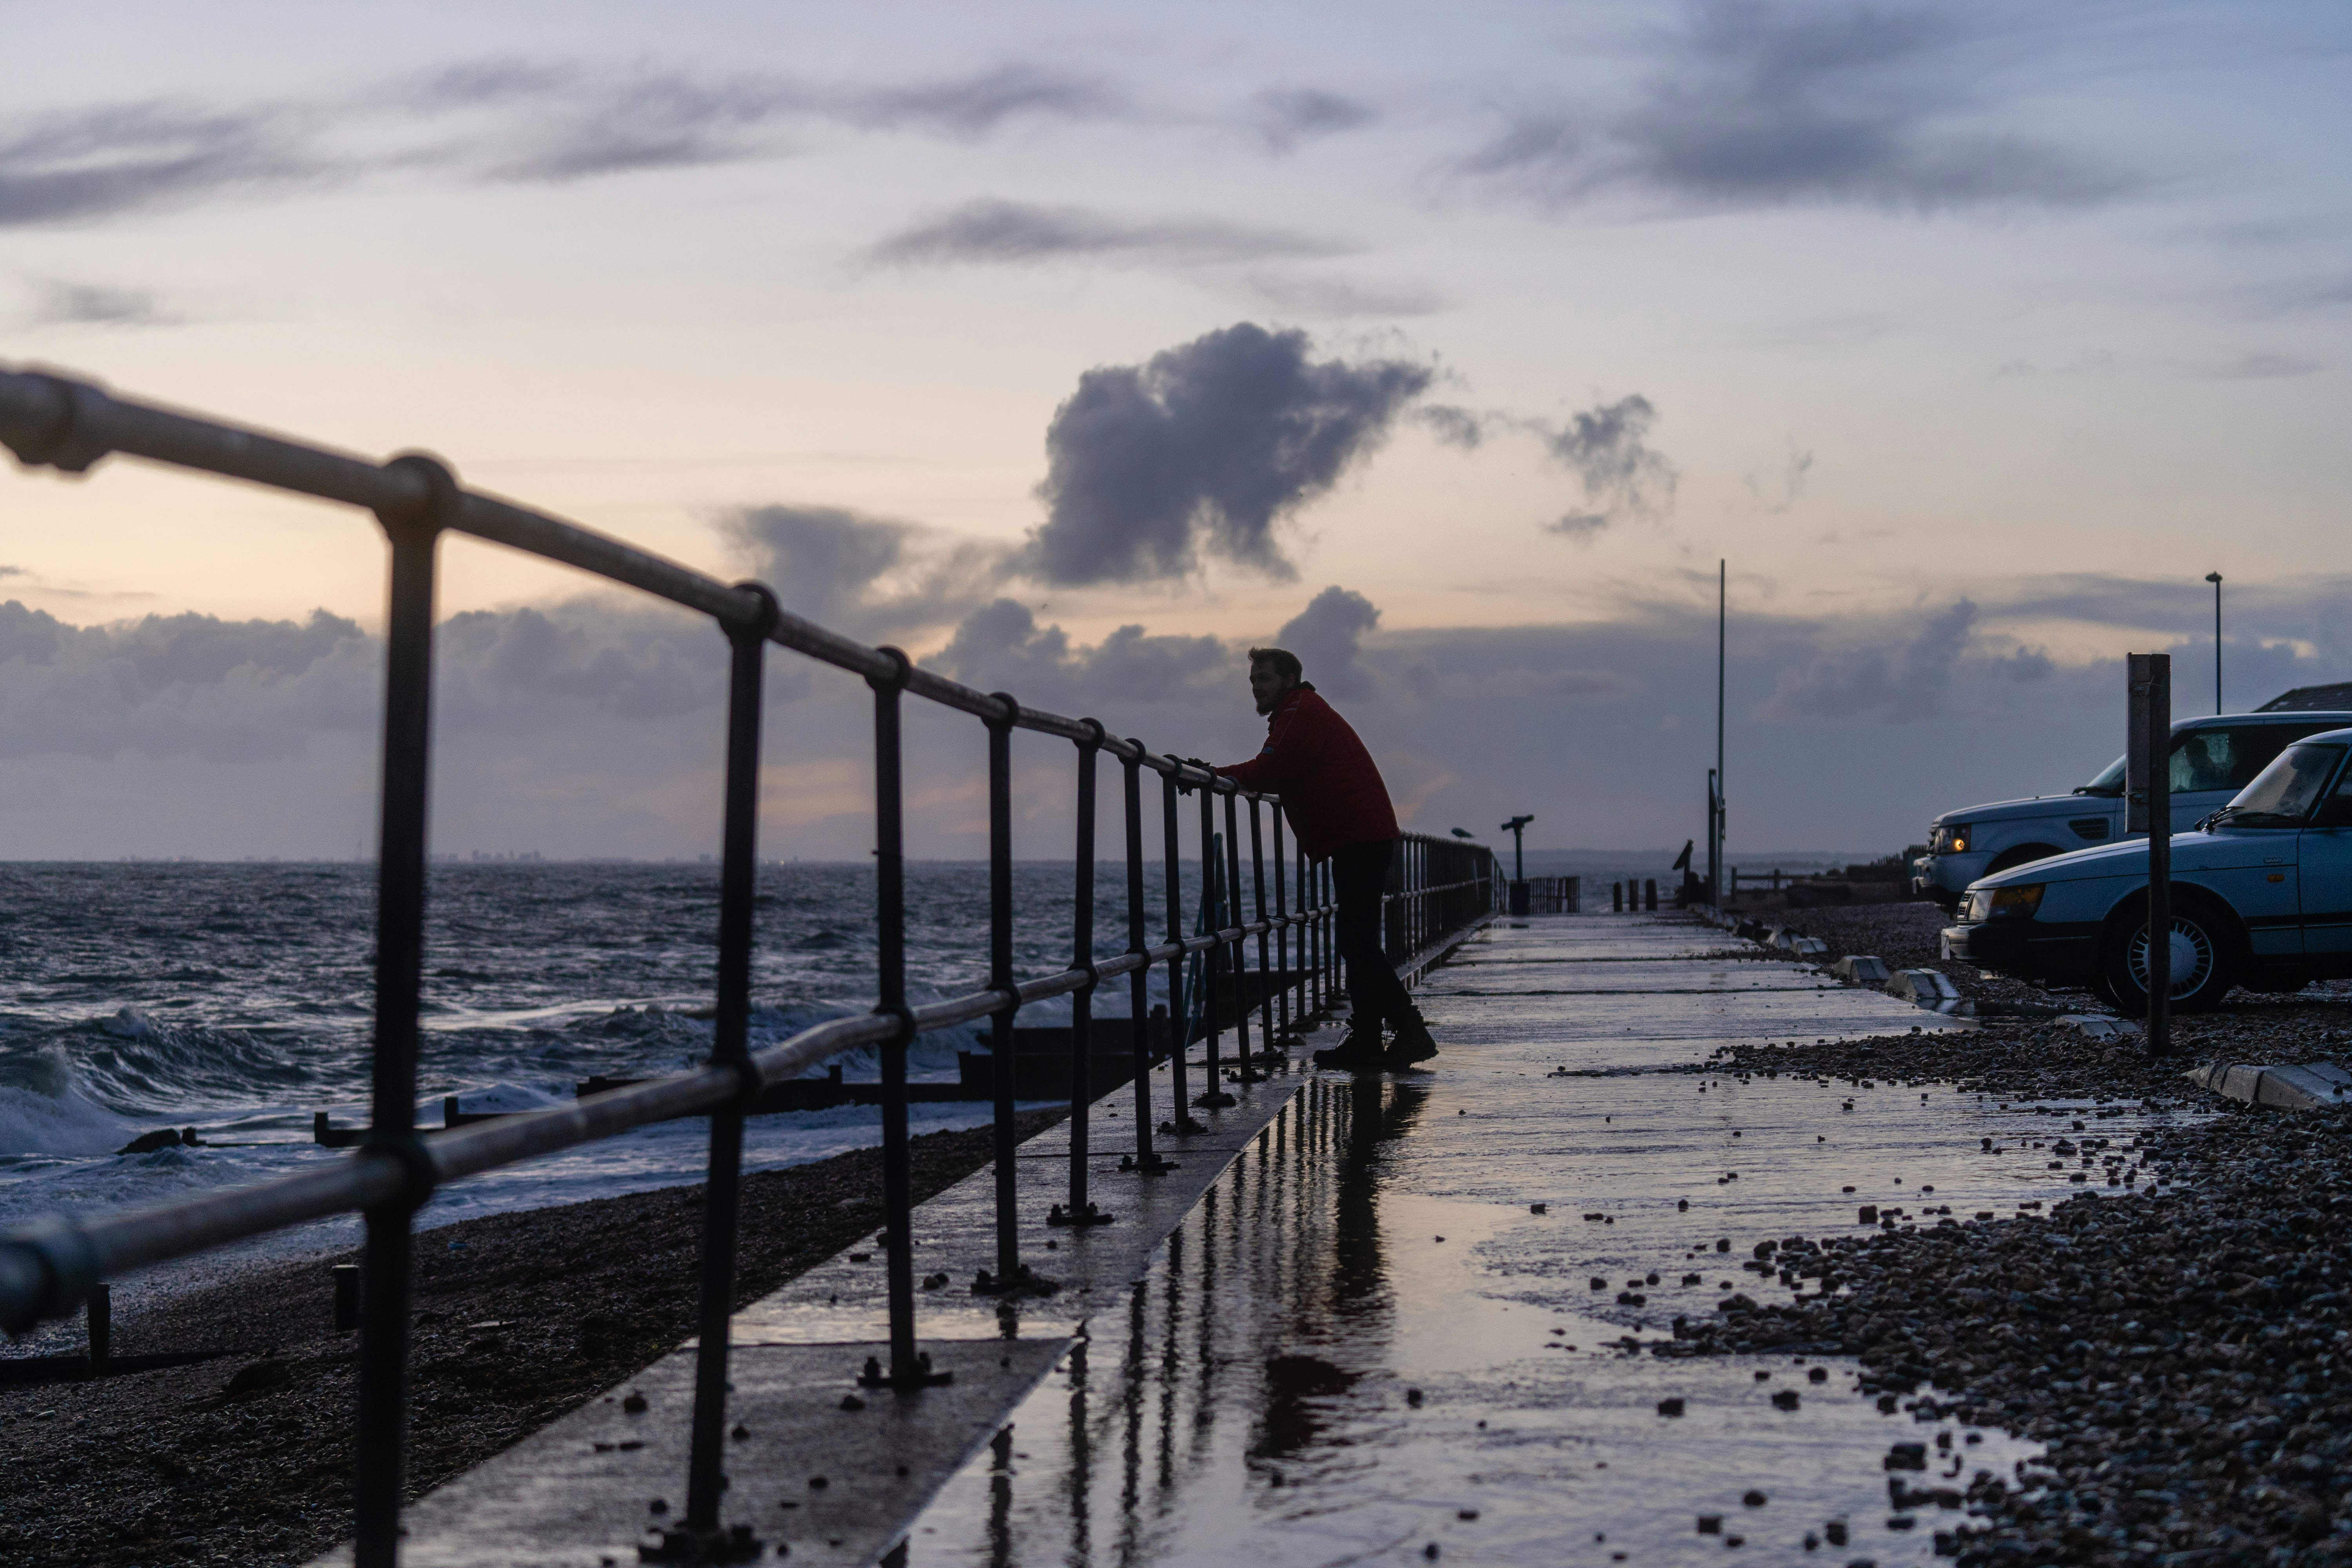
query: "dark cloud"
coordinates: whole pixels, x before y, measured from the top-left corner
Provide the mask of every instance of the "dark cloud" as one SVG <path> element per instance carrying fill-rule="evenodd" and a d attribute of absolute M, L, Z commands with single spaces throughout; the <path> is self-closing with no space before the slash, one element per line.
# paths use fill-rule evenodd
<path fill-rule="evenodd" d="M 1533 426 L 1542 433 L 1549 456 L 1578 477 L 1589 503 L 1587 510 L 1568 514 L 1547 528 L 1581 541 L 1622 520 L 1657 520 L 1672 510 L 1678 478 L 1675 465 L 1646 444 L 1657 413 L 1646 397 L 1632 395 L 1574 415 L 1560 427 Z"/>
<path fill-rule="evenodd" d="M 36 326 L 58 325 L 153 326 L 179 324 L 184 318 L 162 307 L 151 290 L 97 284 L 81 284 L 44 279 L 34 282 L 36 300 L 29 323 Z"/>
<path fill-rule="evenodd" d="M 306 622 L 226 621 L 202 614 L 148 617 L 111 626 L 77 627 L 12 600 L 0 605 L 0 756 L 192 756 L 226 762 L 279 757 L 299 752 L 305 728 L 339 729 L 375 711 L 369 684 L 376 667 L 373 652 L 355 624 L 318 611 Z"/>
<path fill-rule="evenodd" d="M 1295 574 L 1275 537 L 1276 525 L 1331 489 L 1345 472 L 1376 450 L 1401 414 L 1434 379 L 1428 367 L 1398 360 L 1315 361 L 1307 334 L 1240 323 L 1157 354 L 1144 366 L 1102 366 L 1084 374 L 1076 393 L 1057 409 L 1047 433 L 1049 472 L 1039 491 L 1050 512 L 1020 558 L 1024 571 L 1041 581 L 1071 584 L 1152 581 L 1187 576 L 1209 555 L 1281 580 Z"/>
<path fill-rule="evenodd" d="M 1415 411 L 1414 419 L 1429 429 L 1440 442 L 1467 451 L 1477 450 L 1496 428 L 1507 422 L 1494 415 L 1447 405 L 1427 405 Z"/>
<path fill-rule="evenodd" d="M 1548 205 L 1567 205 L 1612 189 L 1631 189 L 1703 206 L 1736 208 L 1817 202 L 1929 211 L 1990 205 L 2075 206 L 2111 198 L 2129 187 L 2129 179 L 2030 138 L 1978 128 L 1974 119 L 1983 66 L 1967 14 L 1948 9 L 1859 0 L 1783 5 L 1751 0 L 1704 0 L 1693 5 L 1633 103 L 1612 114 L 1526 114 L 1456 165 L 1462 175 L 1501 182 Z"/>
<path fill-rule="evenodd" d="M 1783 670 L 1763 709 L 1765 717 L 1901 724 L 1939 718 L 1970 642 L 1979 613 L 1976 604 L 1962 598 L 1918 625 L 1881 641 L 1825 648 L 1802 667 Z"/>
<path fill-rule="evenodd" d="M 886 639 L 951 624 L 987 598 L 1003 572 L 1004 551 L 983 543 L 943 538 L 917 524 L 828 507 L 777 504 L 746 509 L 731 517 L 730 525 L 750 559 L 751 575 L 772 585 L 784 609 L 829 627 L 872 639 Z"/>
<path fill-rule="evenodd" d="M 1328 91 L 1310 89 L 1281 89 L 1260 92 L 1251 101 L 1249 121 L 1268 152 L 1286 154 L 1308 142 L 1360 128 L 1380 118 L 1371 107 Z"/>
<path fill-rule="evenodd" d="M 1279 258 L 1324 257 L 1343 253 L 1349 247 L 1293 232 L 1238 225 L 1211 218 L 1120 219 L 1083 206 L 1048 206 L 999 200 L 977 200 L 902 229 L 869 246 L 864 258 L 873 265 L 1024 264 L 1076 258 L 1152 264 L 1212 264 Z"/>
<path fill-rule="evenodd" d="M 31 575 L 27 569 L 10 565 L 0 565 L 0 577 L 23 577 Z"/>
<path fill-rule="evenodd" d="M 1333 584 L 1318 595 L 1300 614 L 1281 627 L 1275 643 L 1299 656 L 1307 679 L 1329 696 L 1345 697 L 1360 696 L 1370 688 L 1369 674 L 1360 661 L 1361 638 L 1377 627 L 1381 612 L 1362 595 Z"/>
<path fill-rule="evenodd" d="M 1060 626 L 1039 627 L 1032 612 L 1013 600 L 1000 598 L 969 615 L 934 663 L 957 679 L 986 689 L 1013 691 L 1024 701 L 1067 713 L 1113 713 L 1134 704 L 1195 701 L 1221 680 L 1229 686 L 1237 679 L 1234 651 L 1213 637 L 1152 636 L 1139 625 L 1122 626 L 1091 648 L 1075 648 Z"/>

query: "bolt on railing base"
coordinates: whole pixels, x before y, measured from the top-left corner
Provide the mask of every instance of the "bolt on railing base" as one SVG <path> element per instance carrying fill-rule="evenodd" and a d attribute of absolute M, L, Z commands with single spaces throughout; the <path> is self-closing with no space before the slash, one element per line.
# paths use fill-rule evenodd
<path fill-rule="evenodd" d="M 1160 1122 L 1157 1131 L 1163 1134 L 1177 1136 L 1187 1136 L 1203 1133 L 1209 1130 L 1206 1126 L 1187 1115 L 1181 1121 L 1173 1121 Z"/>
<path fill-rule="evenodd" d="M 1238 1103 L 1236 1097 L 1220 1090 L 1211 1089 L 1193 1098 L 1192 1104 L 1197 1108 L 1220 1109 L 1229 1108 Z M 1200 1130 L 1195 1123 L 1196 1130 Z"/>
<path fill-rule="evenodd" d="M 886 1373 L 877 1357 L 869 1356 L 857 1381 L 859 1386 L 870 1389 L 887 1389 L 901 1393 L 919 1391 L 923 1388 L 950 1384 L 953 1381 L 953 1372 L 934 1372 L 929 1352 L 919 1352 L 916 1358 L 918 1370 L 906 1373 Z"/>
<path fill-rule="evenodd" d="M 683 1564 L 730 1564 L 755 1562 L 764 1554 L 765 1547 L 748 1524 L 738 1524 L 729 1529 L 698 1530 L 681 1527 L 654 1531 L 638 1547 L 639 1562 L 646 1563 Z"/>
<path fill-rule="evenodd" d="M 993 1297 L 1043 1296 L 1055 1293 L 1060 1288 L 1058 1281 L 1036 1274 L 1029 1265 L 1022 1263 L 1014 1273 L 999 1277 L 985 1269 L 978 1270 L 970 1289 L 974 1296 Z"/>
<path fill-rule="evenodd" d="M 1118 1168 L 1120 1172 L 1151 1175 L 1162 1174 L 1179 1169 L 1179 1164 L 1155 1153 L 1140 1163 L 1131 1154 L 1122 1156 Z M 1162 1123 L 1160 1131 L 1169 1131 L 1172 1124 Z"/>
<path fill-rule="evenodd" d="M 1082 1212 L 1073 1213 L 1058 1203 L 1052 1205 L 1045 1222 L 1049 1226 L 1059 1227 L 1086 1226 L 1115 1223 L 1115 1215 L 1101 1211 L 1094 1202 L 1088 1201 Z M 1129 1167 L 1132 1163 L 1131 1155 L 1127 1163 Z"/>

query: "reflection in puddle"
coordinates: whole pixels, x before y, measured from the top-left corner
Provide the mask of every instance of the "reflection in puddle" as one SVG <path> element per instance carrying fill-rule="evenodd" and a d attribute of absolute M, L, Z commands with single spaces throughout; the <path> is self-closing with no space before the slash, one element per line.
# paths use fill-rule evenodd
<path fill-rule="evenodd" d="M 1961 1516 L 1927 1500 L 1986 1470 L 2007 1479 L 2032 1446 L 1882 1412 L 1855 1390 L 1852 1363 L 1767 1356 L 1666 1362 L 1614 1349 L 1627 1326 L 1587 1312 L 1565 1279 L 1598 1264 L 1621 1272 L 1635 1236 L 1570 1224 L 1538 1232 L 1559 1279 L 1528 1277 L 1526 1207 L 1423 1195 L 1401 1177 L 1408 1150 L 1442 1163 L 1472 1155 L 1451 1094 L 1434 1111 L 1429 1087 L 1323 1078 L 1308 1085 L 1197 1206 L 1118 1310 L 1100 1311 L 1064 1364 L 917 1522 L 903 1559 L 912 1568 L 946 1564 L 1341 1563 L 1442 1560 L 1537 1564 L 1713 1560 L 1737 1542 L 1746 1561 L 1924 1563 Z M 1925 1443 L 1932 1473 L 1887 1472 L 1883 1460 L 1896 1442 Z M 1889 1473 L 1915 1492 L 1914 1507 L 1890 1510 Z"/>

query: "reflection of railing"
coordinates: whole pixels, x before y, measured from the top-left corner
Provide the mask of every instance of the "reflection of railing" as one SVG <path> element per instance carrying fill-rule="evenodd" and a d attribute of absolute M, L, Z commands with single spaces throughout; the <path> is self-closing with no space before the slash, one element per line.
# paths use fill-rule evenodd
<path fill-rule="evenodd" d="M 994 1021 L 998 1264 L 987 1288 L 1012 1294 L 1033 1284 L 1016 1245 L 1013 1022 L 1024 1004 L 1072 995 L 1070 1224 L 1100 1219 L 1087 1198 L 1089 1025 L 1094 987 L 1126 974 L 1135 1019 L 1148 1016 L 1148 969 L 1166 962 L 1174 1000 L 1187 954 L 1218 951 L 1235 977 L 1255 936 L 1261 1037 L 1271 1045 L 1300 1016 L 1321 1010 L 1339 986 L 1328 871 L 1286 854 L 1280 812 L 1272 814 L 1272 903 L 1268 904 L 1264 797 L 1108 732 L 1099 722 L 1029 710 L 1007 693 L 985 694 L 783 612 L 763 584 L 728 584 L 570 523 L 461 488 L 439 461 L 411 454 L 383 464 L 113 397 L 93 385 L 43 374 L 0 372 L 0 437 L 25 464 L 79 473 L 114 452 L 239 479 L 372 510 L 391 542 L 371 1127 L 353 1158 L 251 1188 L 83 1221 L 56 1215 L 0 1237 L 0 1324 L 15 1331 L 72 1311 L 107 1277 L 352 1210 L 366 1215 L 355 1501 L 357 1568 L 395 1563 L 403 1480 L 412 1215 L 439 1184 L 681 1115 L 711 1116 L 696 1387 L 681 1557 L 727 1550 L 718 1531 L 743 1115 L 761 1089 L 856 1046 L 880 1047 L 890 1364 L 867 1363 L 867 1381 L 904 1391 L 939 1381 L 915 1342 L 906 1048 L 916 1035 L 990 1016 Z M 447 531 L 466 533 L 576 567 L 711 616 L 731 647 L 714 1050 L 702 1071 L 588 1095 L 573 1105 L 420 1137 L 415 1126 L 424 934 L 433 605 L 437 540 Z M 772 642 L 863 677 L 873 691 L 880 1004 L 871 1015 L 831 1021 L 756 1052 L 747 1047 L 764 646 Z M 976 716 L 988 729 L 992 970 L 987 990 L 916 1008 L 907 1002 L 900 716 L 907 694 Z M 1073 960 L 1059 973 L 1018 982 L 1013 977 L 1010 737 L 1014 729 L 1057 736 L 1077 747 Z M 1390 952 L 1416 968 L 1440 939 L 1484 916 L 1494 896 L 1488 851 L 1411 836 L 1405 841 L 1389 900 Z M 1179 797 L 1197 792 L 1203 859 L 1216 852 L 1215 799 L 1223 797 L 1223 885 L 1242 889 L 1237 812 L 1247 801 L 1255 919 L 1186 939 L 1182 933 Z M 1108 752 L 1122 767 L 1129 948 L 1100 963 L 1093 953 L 1097 760 Z M 1160 774 L 1168 941 L 1151 946 L 1146 930 L 1142 771 Z M 1156 1173 L 1146 1028 L 1136 1027 L 1134 1171 Z M 1215 964 L 1207 968 L 1206 1092 L 1190 1104 L 1220 1105 Z M 1172 1060 L 1173 1127 L 1190 1132 L 1184 1052 Z M 1251 1071 L 1247 1008 L 1233 1008 L 1243 1071 Z"/>

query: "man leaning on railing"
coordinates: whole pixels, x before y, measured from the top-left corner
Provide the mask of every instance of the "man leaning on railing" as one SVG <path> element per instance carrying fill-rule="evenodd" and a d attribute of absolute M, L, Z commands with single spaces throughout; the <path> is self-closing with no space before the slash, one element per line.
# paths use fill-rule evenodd
<path fill-rule="evenodd" d="M 1268 719 L 1268 737 L 1255 759 L 1213 770 L 1254 791 L 1278 794 L 1301 850 L 1313 860 L 1330 860 L 1336 902 L 1336 944 L 1347 965 L 1351 1010 L 1349 1031 L 1339 1046 L 1316 1052 L 1317 1064 L 1359 1071 L 1405 1071 L 1436 1056 L 1438 1048 L 1382 949 L 1382 896 L 1400 829 L 1381 773 L 1358 734 L 1304 679 L 1300 660 L 1286 649 L 1265 647 L 1250 649 L 1250 685 L 1258 712 Z M 1394 1040 L 1383 1052 L 1381 1029 L 1385 1018 Z"/>

